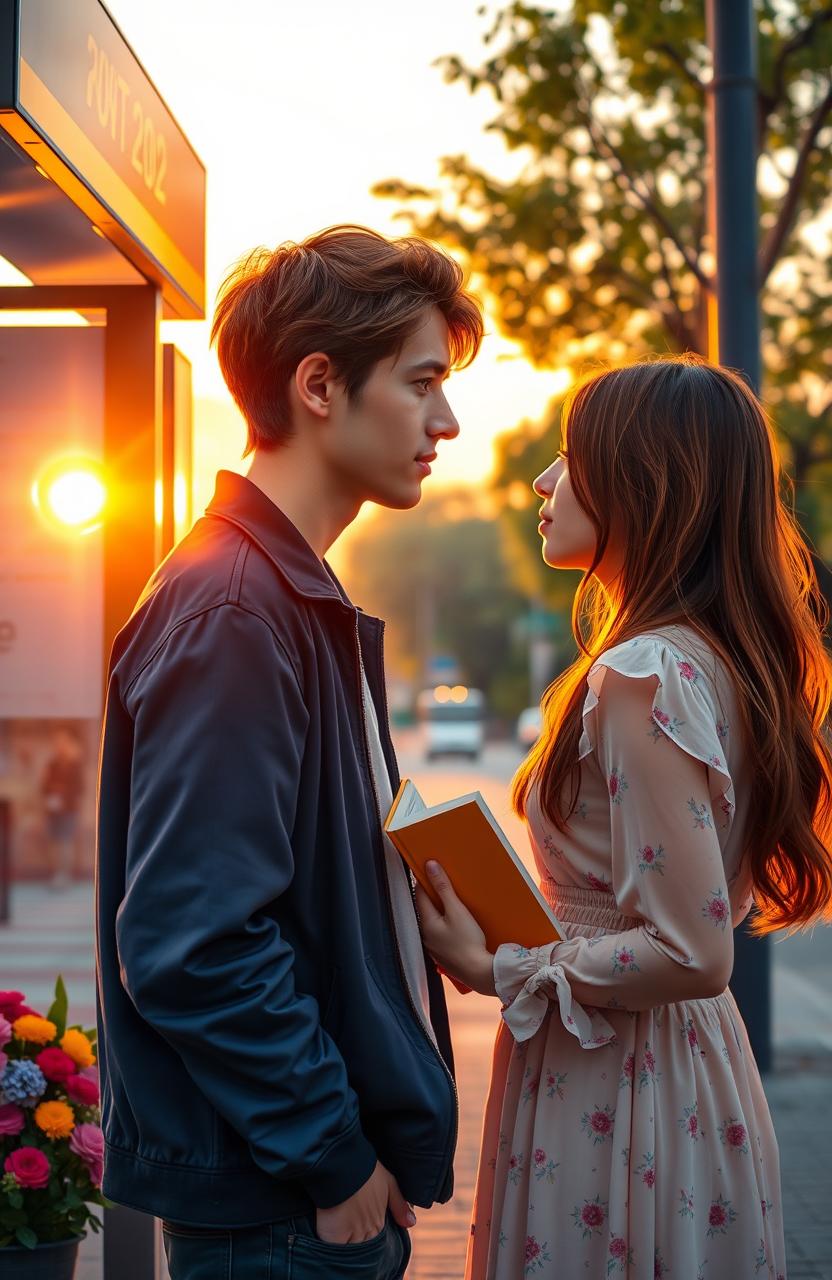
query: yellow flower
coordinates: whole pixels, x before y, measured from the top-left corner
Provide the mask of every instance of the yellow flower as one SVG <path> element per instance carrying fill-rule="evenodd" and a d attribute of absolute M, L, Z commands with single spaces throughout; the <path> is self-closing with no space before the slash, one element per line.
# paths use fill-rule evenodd
<path fill-rule="evenodd" d="M 60 1046 L 79 1067 L 84 1068 L 95 1064 L 95 1057 L 90 1040 L 81 1031 L 70 1029 L 65 1033 L 60 1042 Z"/>
<path fill-rule="evenodd" d="M 35 1122 L 46 1134 L 51 1139 L 67 1138 L 75 1126 L 74 1114 L 71 1108 L 67 1103 L 60 1101 L 47 1101 L 39 1104 L 34 1113 Z"/>
<path fill-rule="evenodd" d="M 47 1019 L 31 1014 L 25 1014 L 17 1018 L 12 1025 L 14 1035 L 19 1039 L 40 1044 L 45 1044 L 54 1039 L 57 1033 L 57 1028 L 55 1024 Z"/>

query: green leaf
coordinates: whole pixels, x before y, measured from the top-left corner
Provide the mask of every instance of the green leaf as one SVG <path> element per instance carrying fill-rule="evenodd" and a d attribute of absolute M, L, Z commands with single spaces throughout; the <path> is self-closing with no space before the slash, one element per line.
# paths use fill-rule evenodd
<path fill-rule="evenodd" d="M 20 1226 L 16 1228 L 15 1235 L 19 1242 L 27 1248 L 34 1249 L 38 1242 L 37 1236 L 31 1228 L 26 1226 Z"/>
<path fill-rule="evenodd" d="M 48 1020 L 54 1022 L 57 1028 L 58 1039 L 65 1034 L 68 1006 L 68 998 L 62 976 L 58 975 L 55 988 L 55 997 L 47 1015 Z"/>

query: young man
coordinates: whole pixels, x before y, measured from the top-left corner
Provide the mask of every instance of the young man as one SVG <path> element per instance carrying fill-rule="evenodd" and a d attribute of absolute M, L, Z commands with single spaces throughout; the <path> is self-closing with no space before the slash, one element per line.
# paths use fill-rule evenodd
<path fill-rule="evenodd" d="M 416 238 L 392 242 L 359 227 L 341 227 L 248 259 L 224 284 L 213 327 L 223 373 L 248 425 L 252 464 L 247 478 L 223 471 L 207 513 L 155 573 L 113 649 L 102 752 L 97 879 L 100 1061 L 106 1146 L 104 1194 L 160 1217 L 172 1280 L 402 1276 L 410 1255 L 411 1207 L 449 1199 L 458 1118 L 442 982 L 421 944 L 408 874 L 380 827 L 399 781 L 388 727 L 383 678 L 382 623 L 352 605 L 323 556 L 367 500 L 400 510 L 415 506 L 439 442 L 459 434 L 442 387 L 448 372 L 473 360 L 483 333 L 480 313 L 452 259 Z"/>

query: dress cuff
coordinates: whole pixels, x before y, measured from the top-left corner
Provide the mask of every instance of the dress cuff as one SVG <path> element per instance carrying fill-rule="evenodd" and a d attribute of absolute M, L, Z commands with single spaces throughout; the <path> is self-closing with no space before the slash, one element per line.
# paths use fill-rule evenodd
<path fill-rule="evenodd" d="M 596 1048 L 609 1043 L 615 1036 L 614 1030 L 597 1009 L 584 1007 L 574 1000 L 563 966 L 555 962 L 559 942 L 530 950 L 515 944 L 502 944 L 495 953 L 493 965 L 496 991 L 503 1004 L 502 1015 L 516 1041 L 522 1042 L 534 1035 L 544 1020 L 552 998 L 557 998 L 562 1023 L 567 1030 L 578 1039 L 582 1048 Z"/>

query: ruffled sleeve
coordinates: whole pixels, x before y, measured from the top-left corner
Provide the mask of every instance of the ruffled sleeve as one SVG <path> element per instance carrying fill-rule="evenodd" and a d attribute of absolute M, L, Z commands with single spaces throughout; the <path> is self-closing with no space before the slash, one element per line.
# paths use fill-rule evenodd
<path fill-rule="evenodd" d="M 609 795 L 612 890 L 620 913 L 641 923 L 621 932 L 548 944 L 528 953 L 510 943 L 499 948 L 494 959 L 495 987 L 504 1003 L 503 1016 L 517 1039 L 527 1039 L 542 1022 L 548 1001 L 556 998 L 564 1026 L 588 1049 L 607 1042 L 613 1034 L 597 1007 L 637 1010 L 718 994 L 726 986 L 734 959 L 730 908 L 721 851 L 735 811 L 733 785 L 722 748 L 722 724 L 713 689 L 700 667 L 670 643 L 654 637 L 639 637 L 602 655 L 589 671 L 580 757 L 594 753 Z"/>

